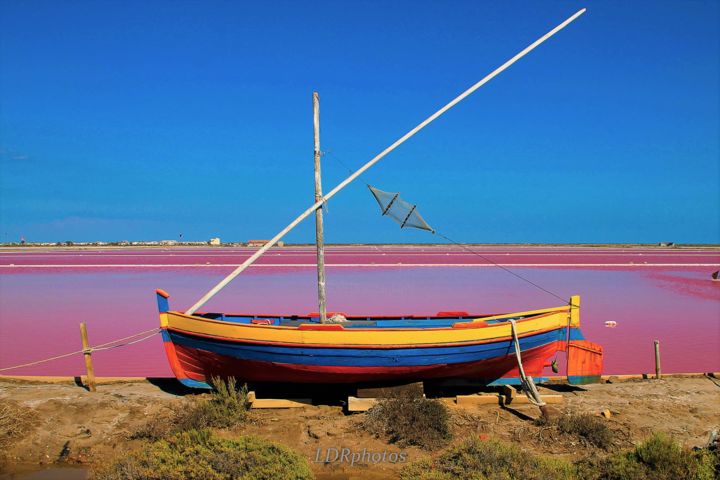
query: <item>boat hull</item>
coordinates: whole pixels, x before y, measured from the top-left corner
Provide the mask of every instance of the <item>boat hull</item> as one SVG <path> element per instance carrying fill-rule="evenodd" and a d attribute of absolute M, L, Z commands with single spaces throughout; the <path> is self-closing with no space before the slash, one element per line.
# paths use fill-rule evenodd
<path fill-rule="evenodd" d="M 244 382 L 321 383 L 364 383 L 431 380 L 457 378 L 481 381 L 490 384 L 506 378 L 510 384 L 519 376 L 514 353 L 505 355 L 460 362 L 405 365 L 324 365 L 309 363 L 285 363 L 245 358 L 214 352 L 207 348 L 199 348 L 167 341 L 165 345 L 166 351 L 180 380 L 193 386 L 199 383 L 205 383 L 213 376 L 228 377 L 232 376 Z M 521 353 L 526 374 L 536 377 L 541 377 L 547 359 L 554 355 L 563 346 L 565 342 L 556 341 L 525 350 Z M 360 363 L 365 352 L 357 352 L 358 358 L 347 357 L 345 363 L 355 360 Z"/>
<path fill-rule="evenodd" d="M 510 320 L 515 320 L 525 374 L 538 378 L 542 377 L 547 361 L 561 351 L 571 350 L 581 352 L 583 357 L 568 363 L 573 365 L 572 377 L 586 383 L 599 377 L 602 366 L 602 348 L 569 348 L 576 345 L 587 345 L 579 329 L 578 299 L 562 307 L 503 315 L 415 318 L 366 318 L 341 324 L 319 324 L 313 317 L 290 317 L 212 314 L 187 315 L 169 310 L 166 296 L 158 293 L 163 338 L 167 357 L 177 378 L 187 386 L 208 388 L 212 377 L 233 377 L 243 382 L 261 382 L 347 384 L 455 379 L 465 379 L 493 384 L 516 383 L 519 377 Z"/>

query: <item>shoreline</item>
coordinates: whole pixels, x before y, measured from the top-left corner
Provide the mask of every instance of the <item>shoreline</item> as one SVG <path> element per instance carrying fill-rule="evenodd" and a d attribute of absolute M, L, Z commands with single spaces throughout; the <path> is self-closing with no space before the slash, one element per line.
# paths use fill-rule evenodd
<path fill-rule="evenodd" d="M 39 248 L 58 249 L 73 249 L 77 250 L 102 248 L 103 249 L 120 249 L 143 248 L 157 249 L 194 248 L 220 249 L 227 248 L 241 248 L 258 249 L 258 246 L 248 245 L 244 242 L 231 242 L 219 245 L 214 245 L 199 243 L 158 244 L 147 242 L 140 242 L 120 245 L 115 242 L 79 242 L 72 245 L 47 243 L 0 243 L 0 248 L 11 249 L 35 249 Z M 524 247 L 553 248 L 604 248 L 647 249 L 665 249 L 678 250 L 703 248 L 701 249 L 720 250 L 720 244 L 690 243 L 664 245 L 656 243 L 462 243 L 463 246 L 478 247 L 513 247 L 520 248 Z M 326 243 L 325 247 L 446 247 L 457 245 L 452 243 Z M 315 248 L 315 243 L 286 243 L 281 246 L 276 245 L 271 248 Z"/>
<path fill-rule="evenodd" d="M 533 422 L 540 413 L 531 405 L 503 406 L 474 404 L 460 405 L 444 401 L 450 410 L 453 439 L 443 449 L 449 448 L 471 435 L 479 435 L 519 446 L 529 451 L 569 461 L 629 449 L 655 432 L 666 433 L 688 448 L 705 444 L 711 431 L 720 427 L 720 384 L 712 377 L 674 377 L 669 375 L 659 381 L 619 377 L 614 382 L 572 387 L 565 385 L 540 385 L 541 393 L 562 398 L 562 404 L 554 406 L 563 412 L 584 412 L 600 418 L 616 435 L 616 445 L 609 452 L 561 436 L 548 443 L 542 439 L 547 430 Z M 179 410 L 199 394 L 175 389 L 169 384 L 114 379 L 115 383 L 98 383 L 97 392 L 92 393 L 74 384 L 15 381 L 0 378 L 0 404 L 18 407 L 30 412 L 32 423 L 28 430 L 4 450 L 4 464 L 0 460 L 0 472 L 13 472 L 72 467 L 88 472 L 130 452 L 142 449 L 144 444 L 132 435 L 147 422 Z M 359 428 L 365 413 L 347 414 L 337 400 L 316 400 L 313 404 L 298 408 L 248 410 L 248 421 L 241 425 L 216 431 L 224 438 L 251 435 L 285 445 L 307 459 L 317 479 L 346 478 L 356 476 L 372 479 L 396 478 L 403 465 L 387 463 L 354 465 L 312 462 L 319 450 L 342 447 L 353 451 L 406 452 L 408 463 L 439 454 L 444 450 L 430 452 L 414 447 L 402 447 L 375 437 Z"/>

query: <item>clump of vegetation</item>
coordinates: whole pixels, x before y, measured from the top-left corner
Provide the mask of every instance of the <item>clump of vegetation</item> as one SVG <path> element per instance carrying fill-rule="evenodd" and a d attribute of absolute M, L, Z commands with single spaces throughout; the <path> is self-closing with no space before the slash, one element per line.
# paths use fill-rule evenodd
<path fill-rule="evenodd" d="M 225 380 L 213 376 L 212 383 L 214 390 L 210 397 L 190 400 L 178 411 L 171 415 L 154 417 L 134 433 L 131 437 L 153 440 L 161 439 L 176 433 L 193 429 L 198 430 L 209 428 L 228 428 L 240 424 L 245 420 L 250 403 L 248 397 L 248 391 L 246 385 L 238 388 L 236 380 L 231 377 Z"/>
<path fill-rule="evenodd" d="M 32 414 L 32 410 L 28 408 L 11 401 L 4 400 L 0 402 L 0 449 L 4 449 L 31 430 L 34 426 L 36 417 Z"/>
<path fill-rule="evenodd" d="M 258 480 L 293 479 L 297 480 L 312 479 L 313 475 L 306 460 L 301 456 L 287 447 L 250 436 L 244 436 L 237 439 L 220 439 L 215 437 L 207 430 L 191 430 L 186 432 L 179 433 L 165 440 L 157 440 L 141 450 L 123 457 L 95 475 L 100 480 L 182 480 L 190 478 L 209 480 Z"/>
<path fill-rule="evenodd" d="M 607 449 L 612 445 L 614 438 L 614 433 L 607 425 L 605 421 L 598 417 L 587 413 L 570 413 L 558 417 L 548 421 L 545 417 L 541 417 L 537 423 L 541 425 L 554 425 L 562 434 L 574 435 L 578 437 L 582 440 L 599 448 Z"/>
<path fill-rule="evenodd" d="M 471 480 L 505 480 L 519 478 L 526 480 L 551 480 L 574 479 L 574 469 L 572 465 L 563 461 L 533 455 L 514 445 L 502 443 L 494 440 L 483 441 L 474 435 L 461 444 L 446 451 L 435 460 L 426 459 L 410 464 L 401 471 L 401 480 L 448 480 L 460 478 Z"/>
<path fill-rule="evenodd" d="M 450 415 L 446 406 L 441 401 L 412 396 L 404 392 L 391 397 L 382 399 L 368 411 L 362 425 L 364 429 L 378 437 L 386 437 L 390 443 L 396 443 L 403 447 L 412 445 L 427 449 L 434 449 L 441 446 L 452 437 L 450 426 Z"/>
<path fill-rule="evenodd" d="M 578 464 L 578 478 L 593 480 L 669 480 L 682 479 L 711 480 L 715 478 L 720 478 L 720 471 L 717 467 L 718 463 L 718 453 L 705 450 L 692 451 L 684 448 L 672 439 L 662 434 L 655 434 L 644 442 L 635 447 L 632 451 L 617 455 L 601 460 L 587 460 Z"/>
<path fill-rule="evenodd" d="M 161 413 L 152 416 L 133 432 L 130 436 L 131 439 L 141 439 L 155 441 L 169 436 L 179 431 L 180 430 L 175 422 L 175 418 L 183 414 L 179 412 L 174 414 L 165 414 Z"/>
<path fill-rule="evenodd" d="M 210 399 L 197 401 L 193 406 L 180 415 L 178 419 L 179 426 L 182 430 L 207 428 L 211 427 L 222 428 L 228 428 L 243 422 L 246 417 L 249 405 L 247 385 L 243 385 L 241 388 L 237 388 L 236 380 L 231 377 L 225 380 L 213 377 L 211 384 L 215 390 Z"/>

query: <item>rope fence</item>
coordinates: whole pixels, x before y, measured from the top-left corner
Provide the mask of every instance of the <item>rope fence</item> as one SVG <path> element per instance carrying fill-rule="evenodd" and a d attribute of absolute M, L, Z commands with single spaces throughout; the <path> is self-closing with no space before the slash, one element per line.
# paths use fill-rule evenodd
<path fill-rule="evenodd" d="M 87 349 L 83 349 L 31 362 L 23 364 L 0 368 L 0 372 L 37 365 L 64 358 L 70 357 L 74 355 L 85 354 L 97 351 L 109 350 L 139 343 L 153 337 L 159 333 L 161 329 L 155 328 L 117 339 Z M 144 337 L 124 343 L 118 343 L 141 336 L 145 335 Z"/>

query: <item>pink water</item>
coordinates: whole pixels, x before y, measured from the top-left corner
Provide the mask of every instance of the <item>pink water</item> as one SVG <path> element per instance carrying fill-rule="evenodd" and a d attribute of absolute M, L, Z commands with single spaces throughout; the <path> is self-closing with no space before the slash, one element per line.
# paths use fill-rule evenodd
<path fill-rule="evenodd" d="M 711 281 L 710 274 L 720 267 L 720 250 L 548 248 L 516 247 L 476 247 L 480 253 L 564 298 L 576 293 L 582 295 L 581 319 L 586 337 L 605 346 L 605 371 L 610 374 L 653 372 L 653 340 L 660 340 L 664 373 L 720 371 L 720 282 Z M 78 323 L 87 322 L 91 344 L 98 344 L 158 326 L 154 288 L 162 288 L 170 293 L 171 308 L 181 310 L 187 308 L 249 254 L 251 250 L 223 248 L 123 249 L 66 250 L 0 249 L 0 369 L 80 349 Z M 499 269 L 478 256 L 447 247 L 366 247 L 330 247 L 327 276 L 329 309 L 354 314 L 431 314 L 444 310 L 464 310 L 474 313 L 519 311 L 560 305 L 560 301 Z M 240 276 L 206 306 L 205 311 L 299 314 L 317 311 L 313 249 L 296 247 L 273 250 L 263 263 Z M 138 344 L 93 354 L 97 376 L 170 376 L 161 341 L 159 335 Z M 85 369 L 80 355 L 44 364 L 1 372 L 16 375 L 80 375 Z M 617 328 L 604 327 L 605 320 L 617 321 Z"/>

